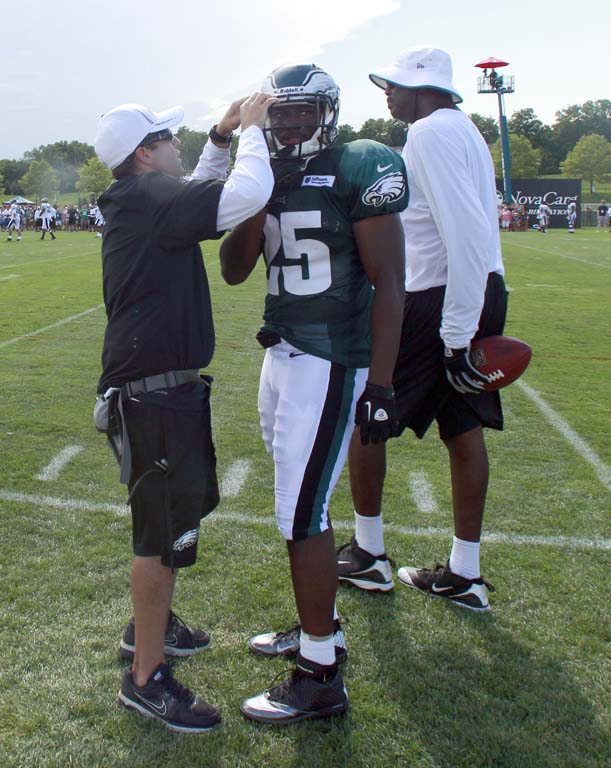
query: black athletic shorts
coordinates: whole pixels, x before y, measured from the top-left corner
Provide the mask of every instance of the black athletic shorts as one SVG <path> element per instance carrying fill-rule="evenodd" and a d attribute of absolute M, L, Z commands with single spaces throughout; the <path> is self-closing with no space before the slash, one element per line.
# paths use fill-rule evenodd
<path fill-rule="evenodd" d="M 139 556 L 161 556 L 162 564 L 173 569 L 191 565 L 196 561 L 200 520 L 215 508 L 219 500 L 216 472 L 216 456 L 211 434 L 210 384 L 203 380 L 172 388 L 156 390 L 125 399 L 123 407 L 132 453 L 132 472 L 129 490 L 135 489 L 131 502 L 133 533 L 133 552 Z"/>
<path fill-rule="evenodd" d="M 401 431 L 409 426 L 419 438 L 423 437 L 433 420 L 437 420 L 440 438 L 448 439 L 469 431 L 480 425 L 499 430 L 503 429 L 503 416 L 499 392 L 460 395 L 448 382 L 443 361 L 444 347 L 440 334 L 445 285 L 418 292 L 406 293 L 400 350 L 394 373 L 393 382 Z M 495 272 L 488 277 L 484 303 L 475 339 L 493 335 L 502 335 L 507 311 L 507 293 L 503 277 Z"/>

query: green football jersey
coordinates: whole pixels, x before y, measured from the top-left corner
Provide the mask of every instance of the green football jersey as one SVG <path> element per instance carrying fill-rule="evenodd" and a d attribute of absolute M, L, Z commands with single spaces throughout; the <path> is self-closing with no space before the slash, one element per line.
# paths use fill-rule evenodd
<path fill-rule="evenodd" d="M 264 230 L 265 239 L 264 252 L 267 269 L 267 291 L 263 330 L 274 332 L 304 352 L 350 367 L 369 367 L 371 346 L 370 319 L 373 290 L 362 266 L 353 230 L 354 223 L 365 218 L 400 212 L 408 205 L 408 190 L 404 164 L 400 155 L 386 146 L 372 140 L 358 140 L 345 145 L 332 146 L 310 160 L 306 167 L 290 172 L 277 182 L 270 200 Z"/>

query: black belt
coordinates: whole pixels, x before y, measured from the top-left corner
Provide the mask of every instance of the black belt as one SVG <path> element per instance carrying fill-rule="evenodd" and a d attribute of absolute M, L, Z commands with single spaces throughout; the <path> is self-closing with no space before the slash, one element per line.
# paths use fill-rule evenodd
<path fill-rule="evenodd" d="M 169 371 L 159 374 L 146 377 L 124 384 L 122 388 L 126 393 L 129 398 L 146 392 L 158 389 L 176 387 L 189 382 L 201 380 L 198 370 L 191 369 L 189 370 L 177 370 Z"/>

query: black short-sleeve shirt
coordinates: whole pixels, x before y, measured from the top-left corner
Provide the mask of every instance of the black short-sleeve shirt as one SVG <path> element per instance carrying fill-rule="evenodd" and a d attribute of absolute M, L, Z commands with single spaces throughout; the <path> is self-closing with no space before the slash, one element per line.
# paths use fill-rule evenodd
<path fill-rule="evenodd" d="M 216 229 L 218 205 L 223 185 L 221 181 L 185 182 L 162 173 L 153 172 L 116 181 L 100 197 L 99 204 L 106 221 L 102 247 L 103 291 L 108 322 L 105 334 L 102 358 L 103 371 L 98 386 L 98 392 L 140 378 L 171 370 L 198 369 L 208 365 L 214 352 L 214 333 L 209 288 L 199 241 L 218 238 L 223 234 Z"/>

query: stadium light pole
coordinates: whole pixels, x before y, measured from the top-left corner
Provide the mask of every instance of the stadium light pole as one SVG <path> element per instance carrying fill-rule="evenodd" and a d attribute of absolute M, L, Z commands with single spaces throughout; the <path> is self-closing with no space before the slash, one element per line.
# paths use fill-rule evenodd
<path fill-rule="evenodd" d="M 478 77 L 478 93 L 496 93 L 498 98 L 500 135 L 501 139 L 501 157 L 503 180 L 503 195 L 506 203 L 510 205 L 512 201 L 511 180 L 511 164 L 507 122 L 504 109 L 504 94 L 514 92 L 514 76 L 499 75 L 496 70 L 508 65 L 508 63 L 490 56 L 489 58 L 475 65 L 475 67 L 483 70 L 483 74 Z"/>

